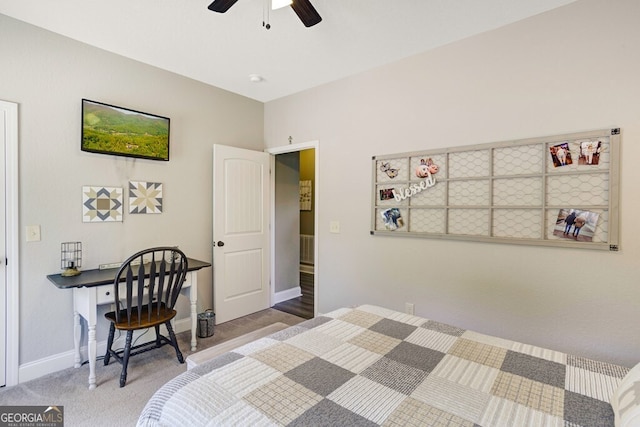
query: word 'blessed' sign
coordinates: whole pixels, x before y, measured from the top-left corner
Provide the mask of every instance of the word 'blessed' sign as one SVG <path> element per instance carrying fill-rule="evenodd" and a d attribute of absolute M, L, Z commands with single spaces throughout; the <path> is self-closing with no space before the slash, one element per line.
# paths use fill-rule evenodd
<path fill-rule="evenodd" d="M 432 173 L 427 172 L 427 176 L 425 180 L 421 181 L 420 183 L 412 184 L 407 188 L 401 189 L 397 192 L 393 188 L 393 194 L 396 201 L 400 202 L 431 187 L 435 186 L 436 182 L 435 178 L 430 174 Z"/>

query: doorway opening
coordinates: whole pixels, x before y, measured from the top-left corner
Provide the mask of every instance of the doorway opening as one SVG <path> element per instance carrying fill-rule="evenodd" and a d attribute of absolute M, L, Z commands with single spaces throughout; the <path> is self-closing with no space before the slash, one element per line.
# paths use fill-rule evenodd
<path fill-rule="evenodd" d="M 292 145 L 269 151 L 272 155 L 272 189 L 272 248 L 272 308 L 308 319 L 314 317 L 317 312 L 318 267 L 317 262 L 317 174 L 317 143 L 312 143 Z"/>

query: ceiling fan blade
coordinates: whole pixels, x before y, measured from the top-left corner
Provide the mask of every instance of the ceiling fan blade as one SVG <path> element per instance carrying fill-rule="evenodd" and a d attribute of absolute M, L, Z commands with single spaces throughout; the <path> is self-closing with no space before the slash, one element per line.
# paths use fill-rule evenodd
<path fill-rule="evenodd" d="M 216 12 L 223 13 L 225 12 L 238 1 L 236 0 L 214 0 L 208 7 L 208 9 Z"/>
<path fill-rule="evenodd" d="M 313 6 L 309 0 L 293 0 L 293 3 L 291 5 L 292 8 L 306 27 L 310 27 L 315 25 L 322 21 L 321 17 Z"/>

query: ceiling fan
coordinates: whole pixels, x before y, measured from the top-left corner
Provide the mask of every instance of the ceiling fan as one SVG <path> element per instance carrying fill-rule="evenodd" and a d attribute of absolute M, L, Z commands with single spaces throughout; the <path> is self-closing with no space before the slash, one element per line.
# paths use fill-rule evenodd
<path fill-rule="evenodd" d="M 309 0 L 293 0 L 289 3 L 291 7 L 306 27 L 310 27 L 316 25 L 323 20 Z M 224 13 L 238 1 L 236 0 L 214 0 L 208 7 L 208 9 L 220 13 Z"/>

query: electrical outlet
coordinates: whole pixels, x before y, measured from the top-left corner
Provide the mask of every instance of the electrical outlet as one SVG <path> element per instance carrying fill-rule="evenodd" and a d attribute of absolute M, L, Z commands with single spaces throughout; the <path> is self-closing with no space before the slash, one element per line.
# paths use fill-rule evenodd
<path fill-rule="evenodd" d="M 31 226 L 26 226 L 26 240 L 27 242 L 31 242 L 40 241 L 41 239 L 41 235 L 40 226 L 38 225 L 29 225 Z"/>
<path fill-rule="evenodd" d="M 330 221 L 329 228 L 330 233 L 340 233 L 340 222 L 335 220 L 334 221 Z"/>
<path fill-rule="evenodd" d="M 413 303 L 405 303 L 405 313 L 407 314 L 414 315 L 415 313 L 415 308 Z"/>

